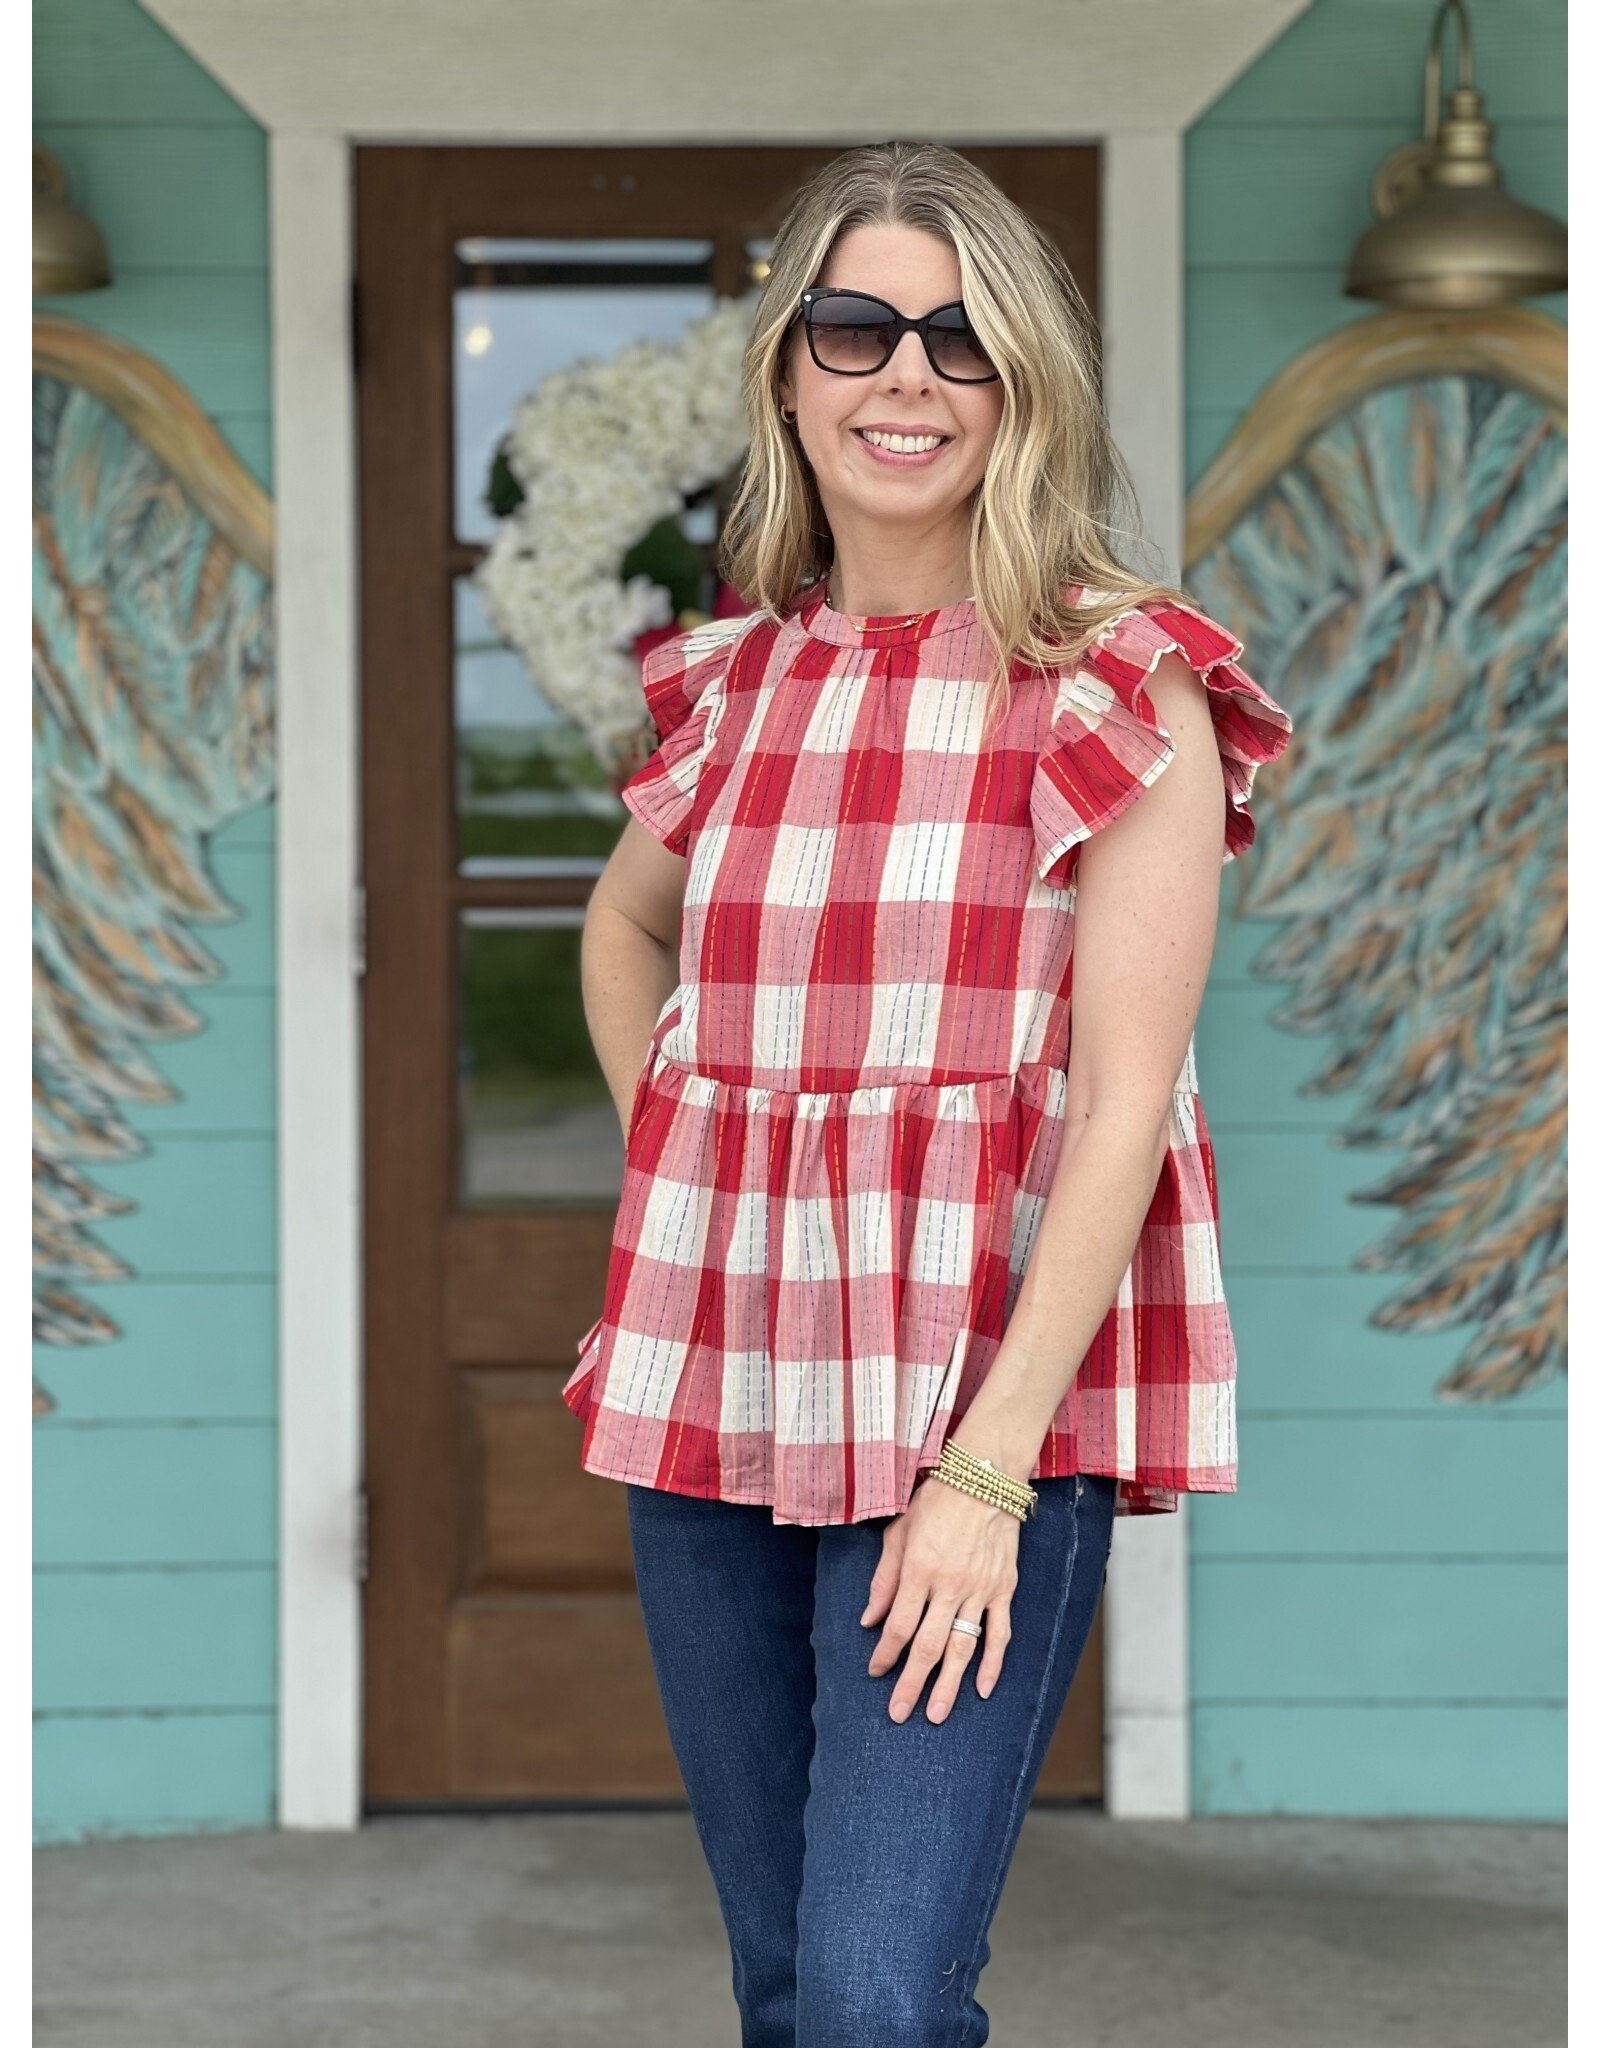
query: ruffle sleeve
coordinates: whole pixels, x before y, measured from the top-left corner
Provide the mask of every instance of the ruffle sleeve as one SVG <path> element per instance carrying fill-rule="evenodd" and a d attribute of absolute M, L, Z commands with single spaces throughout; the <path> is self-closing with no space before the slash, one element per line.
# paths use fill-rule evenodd
<path fill-rule="evenodd" d="M 1223 861 L 1232 860 L 1255 840 L 1255 824 L 1248 805 L 1257 770 L 1283 753 L 1294 727 L 1288 713 L 1237 663 L 1244 644 L 1198 608 L 1168 602 L 1133 608 L 1110 622 L 1060 682 L 1054 716 L 1034 771 L 1030 800 L 1038 877 L 1052 886 L 1069 887 L 1075 870 L 1072 849 L 1119 817 L 1169 764 L 1177 749 L 1144 684 L 1163 653 L 1178 652 L 1202 680 L 1222 760 L 1227 802 Z"/>
<path fill-rule="evenodd" d="M 624 804 L 669 850 L 682 855 L 687 852 L 689 823 L 703 763 L 725 700 L 723 688 L 734 646 L 754 615 L 713 619 L 655 645 L 642 663 L 642 688 L 657 733 L 658 747 L 618 792 Z"/>

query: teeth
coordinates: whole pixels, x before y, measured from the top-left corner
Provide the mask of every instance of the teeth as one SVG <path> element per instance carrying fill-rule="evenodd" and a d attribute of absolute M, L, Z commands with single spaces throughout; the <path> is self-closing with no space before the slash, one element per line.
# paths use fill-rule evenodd
<path fill-rule="evenodd" d="M 910 436 L 895 434 L 886 434 L 871 430 L 861 430 L 863 438 L 873 444 L 895 452 L 925 452 L 941 444 L 946 437 L 939 435 Z"/>

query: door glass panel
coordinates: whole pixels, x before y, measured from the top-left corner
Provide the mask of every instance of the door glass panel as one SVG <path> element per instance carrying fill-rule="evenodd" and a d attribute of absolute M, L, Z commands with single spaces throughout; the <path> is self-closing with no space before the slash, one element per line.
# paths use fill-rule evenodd
<path fill-rule="evenodd" d="M 577 906 L 465 909 L 458 925 L 459 1034 L 457 1197 L 462 1209 L 605 1206 L 616 1203 L 621 1185 L 624 1141 L 616 1109 L 592 1049 L 582 1006 L 578 956 L 584 910 Z"/>
<path fill-rule="evenodd" d="M 621 1186 L 622 1135 L 584 1023 L 579 977 L 582 905 L 474 906 L 459 912 L 458 1199 L 463 1208 L 607 1206 Z M 452 347 L 454 442 L 452 513 L 456 541 L 478 550 L 521 491 L 501 453 L 517 404 L 548 376 L 586 360 L 609 360 L 638 339 L 674 340 L 714 307 L 711 239 L 477 238 L 455 244 Z M 453 595 L 456 842 L 462 878 L 584 878 L 599 871 L 627 815 L 580 725 L 549 702 L 521 652 L 503 642 L 470 575 L 457 575 Z M 706 549 L 715 540 L 716 508 L 697 500 L 677 523 L 688 549 Z"/>

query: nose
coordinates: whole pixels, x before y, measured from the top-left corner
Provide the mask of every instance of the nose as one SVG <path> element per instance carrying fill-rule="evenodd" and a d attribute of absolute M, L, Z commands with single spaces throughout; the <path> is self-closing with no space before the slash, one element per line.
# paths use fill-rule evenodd
<path fill-rule="evenodd" d="M 936 376 L 920 336 L 914 333 L 905 333 L 900 336 L 896 349 L 879 374 L 894 389 L 915 389 L 925 392 L 933 388 Z"/>

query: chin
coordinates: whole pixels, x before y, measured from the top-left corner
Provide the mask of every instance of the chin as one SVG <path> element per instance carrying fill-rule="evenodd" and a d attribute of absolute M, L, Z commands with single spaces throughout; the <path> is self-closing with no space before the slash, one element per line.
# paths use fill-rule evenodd
<path fill-rule="evenodd" d="M 944 487 L 936 493 L 929 490 L 905 486 L 891 487 L 862 495 L 861 501 L 864 507 L 881 516 L 892 517 L 897 513 L 922 519 L 955 512 L 967 499 L 969 493 L 963 491 L 953 492 Z"/>

